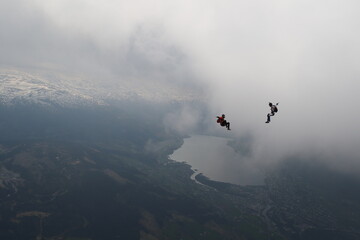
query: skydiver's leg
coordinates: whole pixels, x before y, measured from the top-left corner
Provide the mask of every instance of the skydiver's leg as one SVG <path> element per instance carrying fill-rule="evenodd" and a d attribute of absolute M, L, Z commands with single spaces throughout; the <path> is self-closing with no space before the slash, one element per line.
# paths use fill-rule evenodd
<path fill-rule="evenodd" d="M 229 123 L 228 121 L 226 126 L 229 131 L 230 129 L 230 121 Z"/>
<path fill-rule="evenodd" d="M 267 122 L 265 123 L 269 123 L 270 121 L 270 112 L 267 116 Z"/>
<path fill-rule="evenodd" d="M 225 119 L 224 121 L 224 125 L 223 126 L 227 127 L 228 123 Z"/>

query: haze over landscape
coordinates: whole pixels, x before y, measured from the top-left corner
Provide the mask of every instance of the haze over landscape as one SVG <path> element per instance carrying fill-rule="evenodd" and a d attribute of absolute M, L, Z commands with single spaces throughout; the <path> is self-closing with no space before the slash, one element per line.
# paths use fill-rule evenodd
<path fill-rule="evenodd" d="M 0 237 L 10 239 L 115 239 L 120 236 L 132 239 L 268 239 L 358 239 L 360 223 L 359 186 L 360 162 L 358 112 L 360 63 L 359 1 L 286 1 L 281 0 L 227 1 L 153 1 L 33 0 L 5 0 L 0 2 L 0 198 L 2 205 Z M 263 179 L 252 176 L 237 182 L 213 179 L 204 172 L 192 177 L 191 158 L 201 159 L 200 153 L 206 153 L 201 161 L 210 172 L 220 173 L 219 166 L 226 165 L 227 172 L 261 173 Z M 192 149 L 182 147 L 190 136 L 197 141 L 212 141 L 206 136 L 227 138 L 228 142 L 213 154 L 201 142 Z M 279 111 L 269 124 L 265 124 L 270 102 L 279 103 Z M 231 124 L 231 132 L 217 125 L 216 116 L 224 113 Z M 178 149 L 186 151 L 185 157 L 175 162 L 168 157 Z M 125 221 L 126 216 L 133 220 L 120 230 L 108 230 Z M 104 191 L 98 197 L 89 184 Z M 138 201 L 145 196 L 149 198 L 148 205 Z M 112 210 L 124 213 L 123 218 L 112 214 Z M 103 210 L 93 211 L 98 205 L 107 206 Z M 210 156 L 216 156 L 211 165 Z M 235 153 L 224 152 L 231 148 Z"/>

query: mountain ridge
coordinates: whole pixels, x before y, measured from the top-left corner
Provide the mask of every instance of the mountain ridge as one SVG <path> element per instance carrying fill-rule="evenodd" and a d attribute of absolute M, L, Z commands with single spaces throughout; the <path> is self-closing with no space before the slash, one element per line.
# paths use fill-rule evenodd
<path fill-rule="evenodd" d="M 46 72 L 36 73 L 38 72 L 27 71 L 16 69 L 4 68 L 0 70 L 0 102 L 4 104 L 15 104 L 23 102 L 46 105 L 56 104 L 61 106 L 108 105 L 114 102 L 126 100 L 132 100 L 134 101 L 141 100 L 153 102 L 181 102 L 201 100 L 198 93 L 194 90 L 184 89 L 175 85 L 165 84 L 158 82 L 150 84 L 139 81 L 109 81 L 109 83 L 104 80 L 103 82 L 82 76 L 72 76 Z"/>

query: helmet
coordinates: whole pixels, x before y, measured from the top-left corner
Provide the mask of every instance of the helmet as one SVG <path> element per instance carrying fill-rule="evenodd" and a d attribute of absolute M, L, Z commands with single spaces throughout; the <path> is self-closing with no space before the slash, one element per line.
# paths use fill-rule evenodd
<path fill-rule="evenodd" d="M 271 108 L 273 104 L 270 102 L 269 101 L 269 105 Z"/>
<path fill-rule="evenodd" d="M 222 117 L 225 118 L 225 114 L 222 114 Z"/>

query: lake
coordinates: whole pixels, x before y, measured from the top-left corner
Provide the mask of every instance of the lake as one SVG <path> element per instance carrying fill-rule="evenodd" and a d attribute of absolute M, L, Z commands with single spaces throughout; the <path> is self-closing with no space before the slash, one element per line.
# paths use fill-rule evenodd
<path fill-rule="evenodd" d="M 171 159 L 180 162 L 186 162 L 201 173 L 213 180 L 241 185 L 262 185 L 264 178 L 263 173 L 255 165 L 250 158 L 243 157 L 242 155 L 235 152 L 234 149 L 227 145 L 227 142 L 232 139 L 202 135 L 194 135 L 189 138 L 184 139 L 184 144 L 170 156 Z"/>

